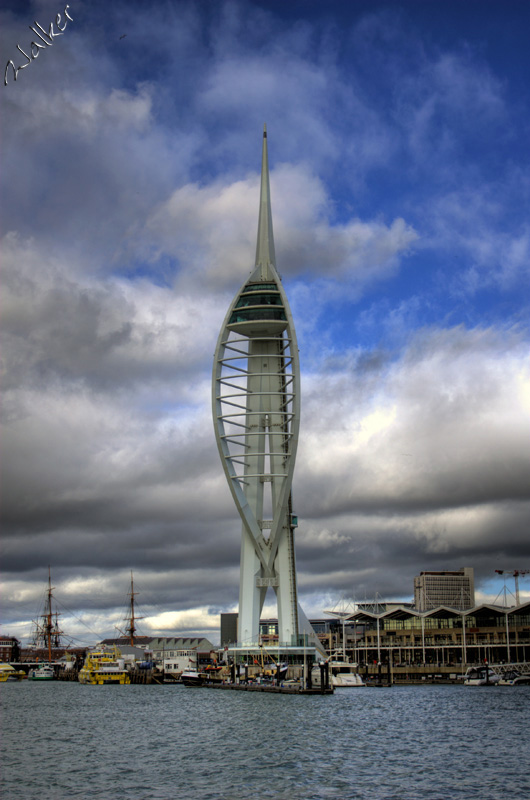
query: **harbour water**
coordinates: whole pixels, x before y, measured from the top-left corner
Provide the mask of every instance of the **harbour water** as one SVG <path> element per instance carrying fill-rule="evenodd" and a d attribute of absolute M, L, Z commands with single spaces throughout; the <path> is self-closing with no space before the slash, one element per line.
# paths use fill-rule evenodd
<path fill-rule="evenodd" d="M 21 682 L 0 685 L 2 777 L 2 800 L 69 800 L 73 798 L 141 800 L 272 798 L 279 800 L 505 800 L 530 799 L 530 687 L 403 686 L 338 690 L 331 696 L 295 696 L 225 692 L 172 686 L 84 686 L 74 683 L 45 683 Z"/>

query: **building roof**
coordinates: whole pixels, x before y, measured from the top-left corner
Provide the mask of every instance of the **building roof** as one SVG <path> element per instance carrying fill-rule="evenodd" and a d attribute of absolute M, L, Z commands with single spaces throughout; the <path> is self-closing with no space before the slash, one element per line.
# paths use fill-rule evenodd
<path fill-rule="evenodd" d="M 130 637 L 119 637 L 117 638 L 108 638 L 101 641 L 100 644 L 105 645 L 110 645 L 123 646 L 130 645 Z M 152 640 L 152 637 L 146 636 L 134 636 L 134 646 L 139 647 L 145 647 L 149 645 Z"/>
<path fill-rule="evenodd" d="M 209 640 L 203 637 L 159 637 L 150 641 L 150 649 L 155 650 L 172 650 L 195 649 L 208 651 L 217 649 Z"/>
<path fill-rule="evenodd" d="M 493 615 L 503 616 L 507 613 L 511 615 L 521 615 L 530 613 L 530 601 L 510 608 L 485 603 L 463 610 L 442 606 L 422 612 L 404 605 L 393 607 L 380 613 L 359 609 L 347 617 L 347 621 L 363 621 L 381 619 L 405 619 L 413 617 L 434 618 L 449 618 L 461 616 L 478 617 L 485 617 Z"/>

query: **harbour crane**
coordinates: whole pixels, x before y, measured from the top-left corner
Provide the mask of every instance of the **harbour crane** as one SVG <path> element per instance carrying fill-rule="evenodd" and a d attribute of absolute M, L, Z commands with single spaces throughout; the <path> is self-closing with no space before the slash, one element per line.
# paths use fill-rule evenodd
<path fill-rule="evenodd" d="M 520 605 L 519 584 L 519 576 L 523 576 L 527 574 L 530 574 L 530 570 L 495 570 L 496 573 L 500 575 L 510 575 L 514 577 L 515 583 L 515 593 L 516 605 Z"/>

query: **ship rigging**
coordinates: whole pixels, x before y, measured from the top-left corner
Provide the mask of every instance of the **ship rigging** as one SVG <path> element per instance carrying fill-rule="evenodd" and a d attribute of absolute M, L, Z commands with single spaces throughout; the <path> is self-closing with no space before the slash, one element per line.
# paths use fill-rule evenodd
<path fill-rule="evenodd" d="M 53 610 L 53 588 L 51 582 L 51 570 L 48 566 L 48 586 L 46 592 L 44 611 L 34 623 L 33 645 L 37 648 L 47 649 L 48 655 L 48 660 L 51 664 L 52 658 L 52 648 L 60 648 L 62 631 L 60 630 L 58 621 L 59 613 Z"/>
<path fill-rule="evenodd" d="M 133 573 L 131 569 L 131 586 L 129 594 L 130 600 L 128 611 L 128 614 L 125 620 L 126 624 L 124 632 L 117 627 L 116 628 L 120 634 L 128 639 L 131 646 L 135 646 L 135 635 L 137 630 L 136 623 L 139 620 L 144 618 L 135 615 L 135 595 L 139 593 L 134 591 Z"/>

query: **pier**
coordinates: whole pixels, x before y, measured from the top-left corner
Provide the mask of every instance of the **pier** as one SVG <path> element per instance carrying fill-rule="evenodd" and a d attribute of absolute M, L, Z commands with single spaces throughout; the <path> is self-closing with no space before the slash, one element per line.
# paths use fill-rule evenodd
<path fill-rule="evenodd" d="M 334 691 L 333 687 L 302 688 L 296 684 L 279 686 L 275 685 L 261 684 L 239 684 L 215 682 L 211 682 L 187 688 L 197 689 L 204 688 L 226 690 L 231 690 L 253 692 L 260 692 L 280 694 L 314 695 L 333 694 Z"/>
<path fill-rule="evenodd" d="M 358 670 L 367 686 L 396 685 L 454 684 L 461 684 L 464 674 L 469 666 L 484 666 L 484 662 L 474 662 L 463 665 L 423 664 L 413 664 L 400 666 L 390 665 L 386 663 L 374 665 L 366 665 Z M 523 673 L 530 672 L 530 663 L 526 661 L 506 663 L 490 663 L 489 667 L 492 671 L 502 675 L 506 672 L 515 669 Z"/>

